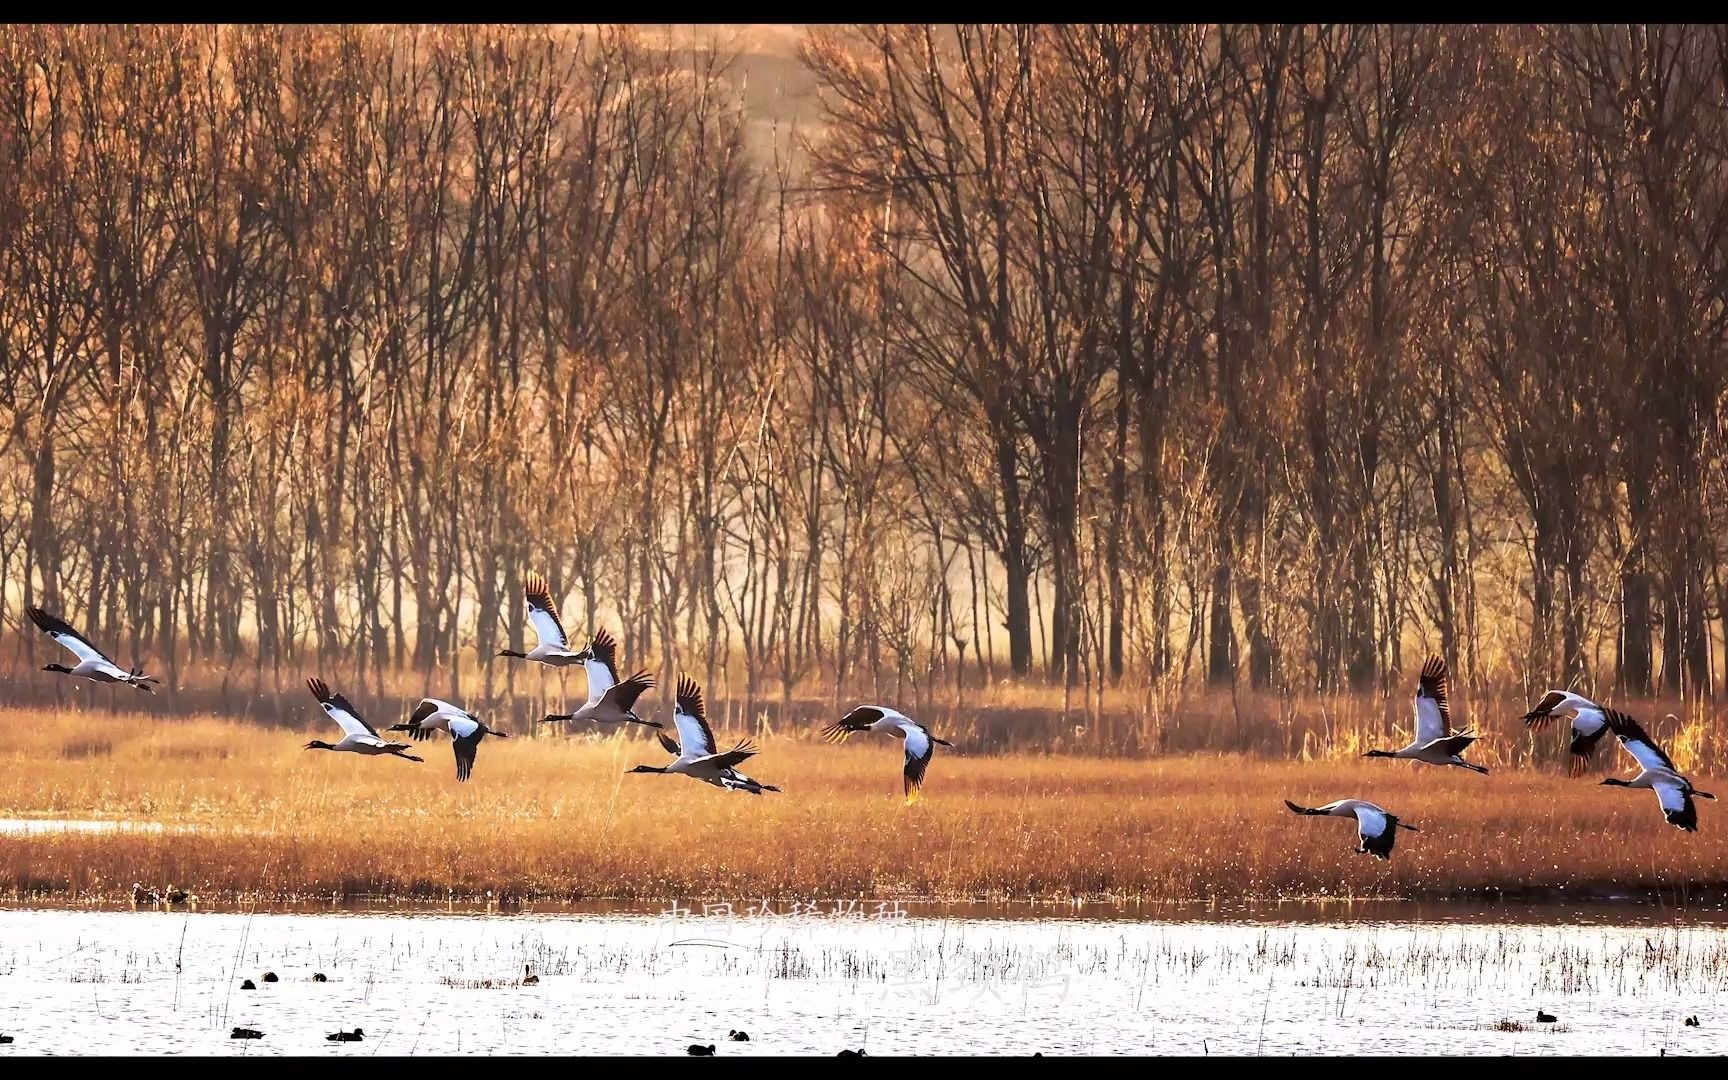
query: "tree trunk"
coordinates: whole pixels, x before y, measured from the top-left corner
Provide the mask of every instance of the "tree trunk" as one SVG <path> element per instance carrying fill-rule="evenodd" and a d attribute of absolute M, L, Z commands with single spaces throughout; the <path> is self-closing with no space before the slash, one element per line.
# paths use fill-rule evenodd
<path fill-rule="evenodd" d="M 1005 542 L 1003 556 L 1006 579 L 1006 628 L 1009 638 L 1011 668 L 1018 677 L 1030 673 L 1032 661 L 1031 609 L 1029 599 L 1031 572 L 1027 547 L 1027 530 L 1017 465 L 1017 456 L 1012 438 L 999 432 L 996 439 L 998 478 L 1002 489 Z"/>

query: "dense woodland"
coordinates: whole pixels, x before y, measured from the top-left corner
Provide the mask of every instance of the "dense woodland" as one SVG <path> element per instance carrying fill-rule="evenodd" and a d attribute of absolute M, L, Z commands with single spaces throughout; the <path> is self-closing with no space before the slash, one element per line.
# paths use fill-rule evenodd
<path fill-rule="evenodd" d="M 602 620 L 620 634 L 626 664 L 690 671 L 751 701 L 818 684 L 845 693 L 1027 681 L 1085 689 L 1227 686 L 1297 693 L 1383 689 L 1432 649 L 1462 678 L 1710 697 L 1723 675 L 1728 612 L 1728 28 L 861 26 L 810 31 L 799 56 L 817 85 L 802 122 L 767 123 L 742 106 L 743 63 L 720 38 L 693 46 L 648 29 L 79 27 L 0 30 L 0 618 L 36 664 L 54 649 L 21 618 L 26 602 L 51 607 L 170 680 L 203 666 L 261 672 L 285 685 L 317 663 L 373 673 L 467 669 L 487 696 L 513 692 L 522 672 L 490 657 L 523 639 L 522 577 L 546 571 L 574 635 Z"/>

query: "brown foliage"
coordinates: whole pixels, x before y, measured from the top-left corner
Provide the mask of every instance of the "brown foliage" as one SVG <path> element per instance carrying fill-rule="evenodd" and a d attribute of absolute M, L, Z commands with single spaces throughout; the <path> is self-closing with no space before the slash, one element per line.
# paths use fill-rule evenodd
<path fill-rule="evenodd" d="M 545 570 L 573 628 L 613 624 L 630 663 L 698 671 L 721 699 L 807 692 L 964 704 L 1000 679 L 1048 673 L 1064 710 L 1097 721 L 1117 685 L 1139 719 L 1169 711 L 1187 685 L 1299 695 L 1392 688 L 1423 654 L 1441 652 L 1466 684 L 1708 696 L 1725 646 L 1722 414 L 1728 387 L 1728 75 L 1720 27 L 1008 26 L 824 29 L 801 43 L 797 71 L 817 86 L 817 124 L 781 128 L 746 56 L 631 29 L 16 27 L 0 38 L 0 616 L 40 602 L 181 686 L 204 670 L 278 686 L 302 668 L 346 669 L 378 690 L 400 670 L 487 704 L 542 694 L 543 682 L 488 658 L 522 642 L 521 577 Z"/>

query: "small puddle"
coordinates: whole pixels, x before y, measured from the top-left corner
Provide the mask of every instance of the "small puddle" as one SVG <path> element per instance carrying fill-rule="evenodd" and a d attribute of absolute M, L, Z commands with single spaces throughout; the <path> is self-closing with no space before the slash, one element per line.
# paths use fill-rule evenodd
<path fill-rule="evenodd" d="M 160 822 L 134 822 L 107 820 L 0 818 L 0 835 L 12 835 L 62 832 L 88 834 L 123 833 L 163 833 L 168 829 Z M 192 831 L 189 829 L 177 829 L 173 831 Z"/>

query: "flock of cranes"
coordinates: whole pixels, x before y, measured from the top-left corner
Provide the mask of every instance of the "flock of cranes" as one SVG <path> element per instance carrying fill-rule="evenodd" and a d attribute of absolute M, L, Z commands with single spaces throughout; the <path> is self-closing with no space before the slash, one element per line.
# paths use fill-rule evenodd
<path fill-rule="evenodd" d="M 656 683 L 645 669 L 619 681 L 616 640 L 602 627 L 581 650 L 572 649 L 545 577 L 529 573 L 524 590 L 528 620 L 536 635 L 536 646 L 525 653 L 504 649 L 497 655 L 556 667 L 583 666 L 589 692 L 583 705 L 571 713 L 546 715 L 541 723 L 590 722 L 600 725 L 636 724 L 657 729 L 659 743 L 674 759 L 663 766 L 639 765 L 628 772 L 684 775 L 720 788 L 757 795 L 782 790 L 741 773 L 737 768 L 759 752 L 747 739 L 722 752 L 708 723 L 701 685 L 686 675 L 677 681 L 673 713 L 676 742 L 665 733 L 663 723 L 638 716 L 634 709 L 642 694 Z M 310 740 L 304 748 L 424 761 L 411 750 L 440 730 L 450 737 L 459 783 L 471 778 L 480 744 L 486 737 L 511 738 L 458 705 L 436 698 L 422 698 L 407 720 L 386 730 L 406 732 L 413 742 L 393 742 L 374 728 L 346 698 L 315 676 L 306 683 L 321 709 L 344 733 L 339 741 Z M 884 706 L 860 705 L 823 732 L 832 741 L 860 731 L 886 733 L 904 741 L 903 785 L 907 803 L 916 803 L 936 744 L 951 746 L 902 713 Z M 48 663 L 42 670 L 150 691 L 158 680 L 137 669 L 123 670 L 67 621 L 31 606 L 27 614 L 40 629 L 79 658 L 74 667 Z"/>
<path fill-rule="evenodd" d="M 1552 690 L 1522 718 L 1531 730 L 1542 731 L 1558 718 L 1570 715 L 1570 776 L 1581 776 L 1603 736 L 1611 730 L 1641 770 L 1631 780 L 1608 778 L 1601 781 L 1602 785 L 1655 791 L 1666 822 L 1687 832 L 1697 831 L 1696 799 L 1715 800 L 1715 795 L 1697 790 L 1666 754 L 1632 717 L 1568 691 Z M 1463 760 L 1462 754 L 1478 735 L 1452 732 L 1447 668 L 1442 658 L 1429 658 L 1421 671 L 1414 699 L 1415 736 L 1410 744 L 1396 751 L 1368 750 L 1364 757 L 1405 759 L 1445 767 L 1456 767 L 1487 775 L 1488 768 Z M 1399 829 L 1419 831 L 1382 807 L 1362 799 L 1342 799 L 1311 809 L 1286 800 L 1287 809 L 1299 815 L 1353 817 L 1358 823 L 1358 852 L 1389 860 Z"/>
<path fill-rule="evenodd" d="M 669 738 L 660 722 L 639 717 L 635 710 L 642 694 L 656 685 L 645 669 L 619 681 L 616 640 L 602 628 L 579 650 L 572 649 L 545 577 L 530 573 L 523 593 L 537 645 L 526 653 L 503 649 L 498 655 L 557 668 L 582 665 L 589 691 L 585 704 L 571 713 L 546 715 L 541 723 L 590 722 L 600 725 L 638 724 L 656 729 L 661 747 L 674 758 L 663 766 L 640 764 L 628 772 L 683 775 L 720 788 L 757 795 L 781 790 L 737 771 L 759 751 L 747 739 L 722 752 L 708 723 L 701 685 L 686 675 L 678 678 L 672 716 L 678 739 Z M 1542 730 L 1558 718 L 1570 716 L 1570 775 L 1581 775 L 1602 738 L 1611 730 L 1641 770 L 1631 779 L 1604 778 L 1603 785 L 1654 791 L 1667 823 L 1689 832 L 1697 830 L 1696 800 L 1716 797 L 1695 788 L 1660 747 L 1632 717 L 1568 691 L 1553 690 L 1522 718 L 1532 730 Z M 1447 668 L 1442 658 L 1430 658 L 1422 668 L 1414 698 L 1414 736 L 1409 745 L 1394 751 L 1368 750 L 1365 757 L 1401 759 L 1486 774 L 1489 770 L 1462 757 L 1479 735 L 1452 731 Z M 832 742 L 863 731 L 886 734 L 904 741 L 903 785 L 907 803 L 916 802 L 936 746 L 953 746 L 894 708 L 863 704 L 821 731 Z M 487 737 L 509 738 L 460 706 L 426 697 L 406 721 L 387 730 L 405 732 L 417 743 L 442 730 L 451 740 L 458 782 L 472 776 L 479 744 Z M 322 709 L 344 734 L 336 744 L 312 739 L 304 748 L 422 761 L 411 742 L 391 742 L 368 723 L 347 699 L 315 676 L 306 683 Z M 79 660 L 73 667 L 50 663 L 43 670 L 153 692 L 154 677 L 118 666 L 66 621 L 32 606 L 27 612 L 36 625 Z M 1288 809 L 1300 815 L 1355 818 L 1358 826 L 1358 852 L 1389 859 L 1399 830 L 1417 830 L 1381 806 L 1362 799 L 1341 799 L 1315 808 L 1286 801 Z"/>

